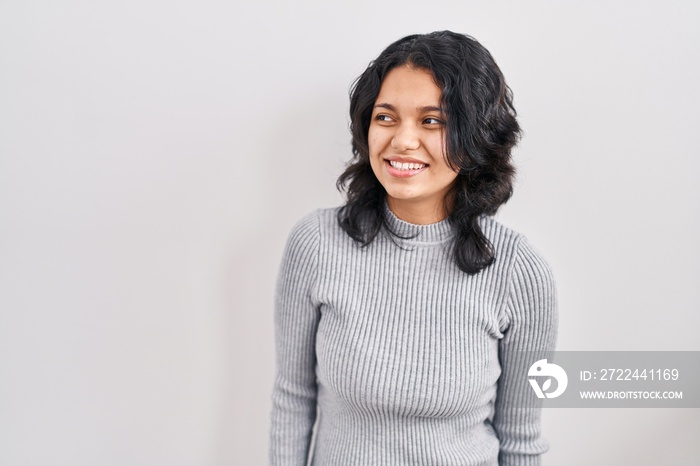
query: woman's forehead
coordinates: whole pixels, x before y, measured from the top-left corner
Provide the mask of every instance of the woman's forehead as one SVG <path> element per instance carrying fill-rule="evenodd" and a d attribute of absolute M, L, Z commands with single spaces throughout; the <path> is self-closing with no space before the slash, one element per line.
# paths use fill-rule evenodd
<path fill-rule="evenodd" d="M 389 71 L 382 82 L 379 93 L 376 100 L 376 104 L 388 104 L 399 110 L 405 110 L 426 109 L 439 110 L 442 92 L 435 82 L 432 75 L 429 71 L 404 65 L 393 69 Z"/>

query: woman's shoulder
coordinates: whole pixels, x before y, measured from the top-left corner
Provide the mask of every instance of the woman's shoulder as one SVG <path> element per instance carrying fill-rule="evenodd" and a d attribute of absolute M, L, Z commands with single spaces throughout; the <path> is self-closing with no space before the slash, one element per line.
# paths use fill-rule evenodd
<path fill-rule="evenodd" d="M 505 225 L 491 216 L 482 216 L 480 219 L 480 225 L 484 234 L 493 246 L 497 257 L 512 264 L 516 262 L 520 263 L 527 267 L 537 271 L 543 275 L 551 275 L 551 268 L 548 262 L 542 254 L 529 240 L 526 235 L 511 228 Z"/>
<path fill-rule="evenodd" d="M 338 212 L 341 206 L 336 207 L 318 208 L 310 211 L 303 215 L 297 220 L 291 230 L 306 229 L 311 228 L 314 224 L 318 229 L 318 226 L 324 225 L 331 223 L 336 222 Z"/>
<path fill-rule="evenodd" d="M 325 255 L 323 251 L 327 254 L 329 250 L 336 249 L 339 241 L 345 240 L 344 233 L 338 224 L 337 213 L 340 207 L 318 208 L 308 212 L 300 217 L 293 225 L 288 235 L 286 249 L 297 261 L 311 260 L 316 261 L 321 256 Z"/>
<path fill-rule="evenodd" d="M 525 238 L 524 235 L 500 222 L 492 216 L 482 215 L 484 216 L 479 217 L 479 224 L 484 234 L 497 250 L 506 249 L 510 249 Z"/>
<path fill-rule="evenodd" d="M 308 212 L 299 218 L 292 227 L 289 236 L 291 240 L 300 237 L 314 237 L 317 239 L 325 235 L 332 234 L 334 229 L 338 228 L 337 214 L 340 207 L 331 207 L 327 208 L 318 208 Z"/>

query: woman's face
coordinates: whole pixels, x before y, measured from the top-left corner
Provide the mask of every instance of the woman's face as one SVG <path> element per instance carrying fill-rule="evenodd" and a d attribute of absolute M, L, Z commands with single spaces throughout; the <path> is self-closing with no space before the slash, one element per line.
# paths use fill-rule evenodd
<path fill-rule="evenodd" d="M 448 214 L 444 210 L 444 200 L 458 174 L 447 165 L 444 150 L 445 113 L 440 108 L 441 90 L 435 83 L 430 72 L 405 65 L 393 69 L 384 77 L 373 111 L 368 136 L 370 162 L 374 173 L 386 191 L 389 207 L 399 218 L 414 223 L 433 223 L 445 218 Z"/>

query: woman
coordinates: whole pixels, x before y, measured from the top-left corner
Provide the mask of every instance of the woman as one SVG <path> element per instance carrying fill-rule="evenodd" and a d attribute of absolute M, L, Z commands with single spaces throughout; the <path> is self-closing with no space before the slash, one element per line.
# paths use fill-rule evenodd
<path fill-rule="evenodd" d="M 270 462 L 274 465 L 305 465 L 310 457 L 315 465 L 536 465 L 548 445 L 540 438 L 540 410 L 520 409 L 526 401 L 517 383 L 527 374 L 508 356 L 523 351 L 547 352 L 554 349 L 557 317 L 554 283 L 550 268 L 523 236 L 501 225 L 490 216 L 511 196 L 514 172 L 509 155 L 520 134 L 510 91 L 489 52 L 471 37 L 444 31 L 406 37 L 388 46 L 357 80 L 351 92 L 352 161 L 338 180 L 339 188 L 347 188 L 347 202 L 342 208 L 317 210 L 303 218 L 291 231 L 278 280 L 275 308 L 277 372 L 273 395 Z"/>

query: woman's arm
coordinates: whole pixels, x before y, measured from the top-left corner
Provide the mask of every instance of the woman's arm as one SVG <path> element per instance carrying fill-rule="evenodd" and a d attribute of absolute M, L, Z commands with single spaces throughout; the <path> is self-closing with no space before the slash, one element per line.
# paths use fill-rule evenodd
<path fill-rule="evenodd" d="M 499 343 L 499 354 L 502 370 L 498 383 L 496 406 L 493 424 L 500 442 L 499 466 L 536 466 L 541 464 L 541 454 L 547 451 L 548 445 L 541 437 L 540 418 L 541 410 L 533 401 L 533 395 L 528 391 L 531 387 L 526 383 L 528 366 L 522 352 L 532 352 L 545 355 L 555 349 L 558 320 L 556 290 L 553 275 L 547 263 L 532 247 L 525 238 L 521 237 L 511 271 L 511 287 L 505 314 L 504 336 Z"/>
<path fill-rule="evenodd" d="M 270 466 L 306 466 L 312 430 L 316 417 L 316 407 L 315 338 L 320 315 L 318 305 L 314 298 L 318 272 L 319 222 L 316 214 L 310 214 L 298 222 L 291 231 L 284 254 L 277 281 L 275 301 L 276 376 L 273 390 L 270 435 Z"/>

